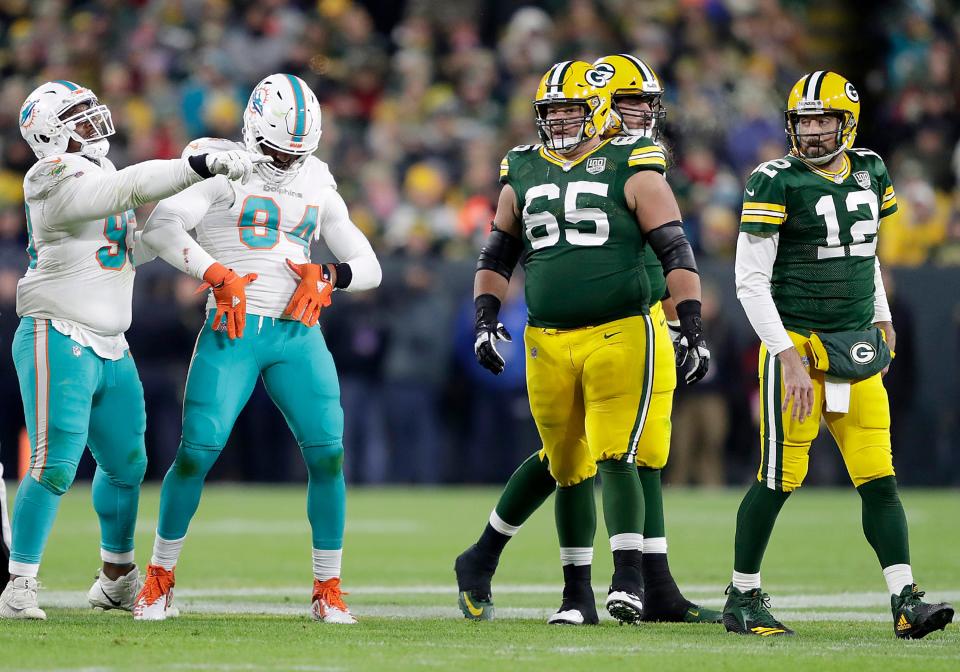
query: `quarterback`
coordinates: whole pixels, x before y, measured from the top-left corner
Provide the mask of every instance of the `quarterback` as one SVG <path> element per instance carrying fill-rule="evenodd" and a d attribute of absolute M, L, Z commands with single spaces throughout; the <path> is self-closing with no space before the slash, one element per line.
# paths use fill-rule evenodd
<path fill-rule="evenodd" d="M 590 581 L 596 517 L 593 489 L 598 469 L 602 474 L 604 515 L 615 567 L 606 602 L 608 612 L 622 622 L 638 622 L 643 612 L 641 573 L 645 498 L 637 470 L 637 446 L 651 406 L 655 331 L 649 314 L 650 282 L 644 270 L 643 251 L 648 243 L 659 258 L 681 319 L 680 361 L 694 379 L 705 373 L 709 357 L 700 325 L 699 280 L 690 246 L 684 235 L 677 204 L 661 172 L 665 161 L 661 149 L 641 134 L 602 138 L 610 104 L 605 75 L 584 61 L 567 61 L 556 64 L 542 78 L 533 104 L 541 143 L 511 149 L 501 164 L 502 189 L 492 230 L 478 262 L 474 291 L 477 317 L 475 350 L 479 362 L 495 374 L 505 365 L 495 344 L 510 337 L 496 319 L 513 270 L 523 254 L 526 273 L 525 292 L 529 318 L 525 333 L 528 394 L 543 446 L 539 456 L 557 485 L 555 506 L 564 586 L 562 606 L 547 622 L 562 624 L 594 624 L 599 622 Z M 470 594 L 460 593 L 470 611 Z"/>
<path fill-rule="evenodd" d="M 643 252 L 644 269 L 650 284 L 650 312 L 655 342 L 651 362 L 653 380 L 647 416 L 637 444 L 635 461 L 643 490 L 644 508 L 642 571 L 644 587 L 643 621 L 719 622 L 721 613 L 691 603 L 681 595 L 668 567 L 660 474 L 668 455 L 670 438 L 672 398 L 676 383 L 674 350 L 662 301 L 666 287 L 662 266 L 649 245 Z M 556 485 L 538 451 L 524 461 L 509 480 L 478 541 L 457 558 L 455 569 L 457 575 L 460 607 L 466 618 L 480 620 L 493 619 L 494 610 L 490 584 L 504 547 L 529 517 L 554 492 Z M 611 106 L 603 130 L 603 136 L 636 137 L 631 148 L 647 150 L 635 164 L 640 168 L 665 173 L 665 157 L 657 142 L 665 112 L 661 101 L 664 91 L 661 80 L 648 64 L 630 54 L 616 54 L 594 61 L 594 69 L 603 75 Z M 689 382 L 695 382 L 690 359 L 686 365 Z"/>
<path fill-rule="evenodd" d="M 823 420 L 837 443 L 849 475 L 861 498 L 863 532 L 876 554 L 891 597 L 894 631 L 899 638 L 920 638 L 947 625 L 955 612 L 949 604 L 926 604 L 914 581 L 910 564 L 906 518 L 899 496 L 892 462 L 889 401 L 881 379 L 893 357 L 895 334 L 876 256 L 878 230 L 883 219 L 897 211 L 896 196 L 885 165 L 877 153 L 853 146 L 859 117 L 859 96 L 851 82 L 835 72 L 817 71 L 803 76 L 790 91 L 784 119 L 791 152 L 784 157 L 757 166 L 746 183 L 736 258 L 737 295 L 762 343 L 759 358 L 761 401 L 761 460 L 757 478 L 741 503 L 737 518 L 734 570 L 722 619 L 728 631 L 763 636 L 782 636 L 794 633 L 770 614 L 768 596 L 761 589 L 760 564 L 780 509 L 807 474 L 809 448 Z"/>
<path fill-rule="evenodd" d="M 241 186 L 216 178 L 159 203 L 145 226 L 143 238 L 166 262 L 210 285 L 208 325 L 200 333 L 191 362 L 185 391 L 182 437 L 178 453 L 163 482 L 156 539 L 147 578 L 133 610 L 137 620 L 162 620 L 171 614 L 175 567 L 191 520 L 198 506 L 205 478 L 217 458 L 259 377 L 284 415 L 300 447 L 308 470 L 307 509 L 312 531 L 314 586 L 311 612 L 317 621 L 348 624 L 356 622 L 342 598 L 340 576 L 345 510 L 345 489 L 343 473 L 343 415 L 335 366 L 317 323 L 321 309 L 330 304 L 333 290 L 361 291 L 380 285 L 380 266 L 368 241 L 352 222 L 327 165 L 314 156 L 321 136 L 321 111 L 315 95 L 298 76 L 274 73 L 260 82 L 252 93 L 243 116 L 243 144 L 209 137 L 189 144 L 185 156 L 221 149 L 254 153 L 272 158 L 272 163 L 259 164 L 251 181 Z M 310 263 L 310 244 L 316 237 L 322 239 L 339 261 L 325 264 Z M 196 240 L 186 233 L 195 229 Z"/>
<path fill-rule="evenodd" d="M 93 503 L 100 521 L 102 568 L 87 597 L 93 607 L 131 610 L 140 584 L 134 560 L 134 533 L 140 486 L 146 467 L 144 397 L 137 370 L 123 334 L 130 325 L 135 265 L 150 257 L 136 239 L 133 207 L 175 194 L 209 177 L 248 180 L 255 162 L 270 159 L 240 149 L 224 152 L 208 151 L 184 160 L 149 161 L 117 171 L 106 156 L 114 129 L 109 109 L 88 89 L 65 79 L 42 84 L 30 94 L 21 109 L 19 123 L 22 135 L 39 160 L 24 176 L 29 266 L 17 289 L 17 314 L 22 318 L 13 341 L 13 357 L 19 381 L 31 449 L 29 468 L 16 494 L 10 546 L 9 581 L 0 596 L 0 618 L 46 618 L 37 601 L 37 578 L 40 562 L 62 495 L 70 488 L 84 447 L 88 445 L 98 465 L 93 481 Z"/>

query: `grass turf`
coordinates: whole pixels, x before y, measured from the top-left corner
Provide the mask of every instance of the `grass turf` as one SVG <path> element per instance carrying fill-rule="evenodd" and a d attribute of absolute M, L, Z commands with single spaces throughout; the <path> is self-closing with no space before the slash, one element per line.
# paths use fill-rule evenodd
<path fill-rule="evenodd" d="M 960 665 L 960 633 L 954 624 L 918 643 L 894 640 L 879 567 L 859 528 L 859 498 L 853 490 L 798 492 L 784 509 L 764 563 L 764 586 L 773 596 L 773 611 L 800 633 L 796 638 L 771 641 L 727 635 L 720 626 L 647 624 L 625 628 L 608 621 L 595 628 L 552 628 L 541 617 L 559 605 L 560 572 L 550 504 L 536 514 L 506 551 L 494 587 L 500 621 L 471 623 L 458 616 L 452 559 L 477 536 L 495 500 L 496 491 L 476 489 L 351 490 L 344 567 L 344 588 L 357 590 L 347 599 L 362 621 L 356 628 L 322 626 L 309 621 L 310 557 L 303 488 L 208 487 L 177 569 L 178 601 L 185 615 L 163 623 L 134 623 L 127 614 L 99 614 L 80 608 L 97 564 L 97 526 L 86 489 L 76 488 L 65 497 L 42 567 L 41 605 L 48 609 L 48 622 L 0 622 L 0 670 L 81 670 L 224 669 L 228 670 L 447 669 L 464 666 L 491 669 L 580 669 L 599 664 L 655 665 L 659 669 L 822 670 L 872 666 L 886 670 L 954 670 Z M 666 490 L 671 565 L 680 585 L 692 599 L 718 607 L 731 570 L 733 526 L 741 491 Z M 955 491 L 906 491 L 903 497 L 910 521 L 914 571 L 932 598 L 960 594 L 960 545 L 953 527 L 960 513 L 960 499 Z M 143 567 L 148 559 L 157 507 L 157 489 L 147 488 L 141 506 L 137 557 Z M 602 528 L 598 535 L 594 585 L 602 590 L 612 570 Z M 275 615 L 239 612 L 270 611 Z"/>

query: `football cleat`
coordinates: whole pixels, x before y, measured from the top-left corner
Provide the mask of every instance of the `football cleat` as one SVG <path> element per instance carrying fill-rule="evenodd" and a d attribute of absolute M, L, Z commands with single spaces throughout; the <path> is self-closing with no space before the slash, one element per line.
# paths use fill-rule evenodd
<path fill-rule="evenodd" d="M 547 623 L 553 625 L 595 625 L 599 623 L 593 592 L 589 583 L 579 584 L 565 584 L 563 592 L 563 599 L 560 609 L 548 618 Z"/>
<path fill-rule="evenodd" d="M 173 605 L 173 589 L 175 584 L 174 569 L 167 570 L 157 565 L 148 565 L 146 578 L 140 591 L 137 595 L 132 609 L 134 620 L 159 621 L 178 616 L 180 611 Z"/>
<path fill-rule="evenodd" d="M 98 570 L 94 584 L 88 592 L 87 598 L 91 606 L 97 610 L 104 610 L 117 609 L 131 612 L 142 585 L 138 569 L 135 565 L 127 574 L 115 580 L 111 580 L 103 574 L 102 570 Z"/>
<path fill-rule="evenodd" d="M 491 581 L 497 566 L 498 559 L 482 553 L 474 544 L 456 558 L 455 569 L 459 593 L 458 604 L 465 618 L 472 620 L 493 620 L 495 613 L 491 587 Z"/>
<path fill-rule="evenodd" d="M 611 616 L 621 623 L 635 624 L 641 622 L 643 615 L 643 599 L 640 594 L 625 590 L 616 590 L 610 588 L 605 604 L 606 609 Z"/>
<path fill-rule="evenodd" d="M 740 591 L 730 583 L 726 590 L 727 600 L 723 610 L 722 621 L 727 631 L 743 635 L 752 635 L 764 637 L 794 635 L 794 631 L 777 621 L 769 611 L 770 601 L 769 595 L 757 588 L 744 592 Z"/>
<path fill-rule="evenodd" d="M 891 605 L 894 621 L 894 632 L 897 638 L 912 639 L 919 639 L 935 631 L 943 629 L 952 621 L 954 614 L 954 608 L 949 603 L 939 603 L 931 604 L 923 602 L 920 598 L 924 596 L 924 592 L 918 590 L 917 584 L 912 584 L 904 587 L 900 594 L 891 596 Z"/>
<path fill-rule="evenodd" d="M 681 621 L 687 623 L 706 623 L 717 624 L 722 623 L 722 612 L 691 603 L 684 612 Z"/>
<path fill-rule="evenodd" d="M 26 577 L 17 577 L 7 583 L 5 588 L 0 595 L 0 618 L 46 620 L 46 613 L 39 608 L 37 595 L 39 584 L 36 578 Z"/>
<path fill-rule="evenodd" d="M 340 579 L 336 577 L 321 582 L 315 578 L 314 583 L 311 610 L 313 619 L 321 622 L 337 624 L 356 624 L 357 620 L 351 613 L 342 598 L 346 593 L 340 589 Z"/>
<path fill-rule="evenodd" d="M 695 604 L 684 599 L 674 602 L 664 602 L 658 599 L 648 589 L 644 596 L 643 622 L 701 623 L 722 623 L 722 612 Z"/>

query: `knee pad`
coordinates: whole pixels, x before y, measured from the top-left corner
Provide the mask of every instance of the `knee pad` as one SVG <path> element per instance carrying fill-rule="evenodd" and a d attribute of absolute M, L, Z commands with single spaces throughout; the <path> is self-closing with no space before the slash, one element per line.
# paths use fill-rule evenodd
<path fill-rule="evenodd" d="M 339 476 L 342 472 L 344 452 L 342 442 L 327 443 L 301 446 L 302 453 L 311 478 L 327 479 Z"/>
<path fill-rule="evenodd" d="M 221 452 L 221 448 L 199 447 L 181 443 L 175 460 L 170 469 L 176 476 L 183 478 L 195 478 L 204 479 L 209 471 L 215 463 Z"/>
<path fill-rule="evenodd" d="M 48 465 L 44 467 L 39 478 L 36 479 L 39 484 L 54 495 L 61 496 L 71 487 L 76 474 L 77 465 L 65 463 L 64 464 Z"/>

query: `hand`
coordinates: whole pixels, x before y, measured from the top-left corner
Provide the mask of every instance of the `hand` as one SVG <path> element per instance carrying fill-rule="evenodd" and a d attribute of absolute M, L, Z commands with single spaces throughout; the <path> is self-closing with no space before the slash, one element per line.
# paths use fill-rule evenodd
<path fill-rule="evenodd" d="M 483 294 L 475 300 L 476 309 L 475 338 L 474 350 L 478 363 L 495 375 L 499 375 L 504 370 L 505 361 L 496 348 L 496 341 L 512 342 L 512 337 L 502 323 L 498 322 L 498 314 L 501 302 L 491 294 Z"/>
<path fill-rule="evenodd" d="M 287 264 L 301 279 L 297 289 L 284 310 L 284 315 L 299 321 L 307 327 L 312 327 L 317 324 L 322 308 L 331 305 L 331 297 L 334 287 L 333 280 L 323 277 L 324 268 L 316 264 L 297 264 L 287 258 Z M 333 272 L 328 270 L 328 274 Z"/>
<path fill-rule="evenodd" d="M 781 352 L 777 356 L 780 360 L 784 390 L 783 402 L 781 412 L 786 411 L 792 399 L 793 401 L 793 408 L 791 416 L 801 422 L 811 415 L 814 403 L 813 383 L 809 374 L 800 357 L 799 353 L 794 346 Z M 767 382 L 772 385 L 772 380 Z"/>
<path fill-rule="evenodd" d="M 878 322 L 873 324 L 884 332 L 886 343 L 892 355 L 895 351 L 896 341 L 896 333 L 893 327 L 892 322 L 888 321 Z M 889 363 L 881 372 L 882 377 L 888 373 L 890 366 Z"/>
<path fill-rule="evenodd" d="M 700 302 L 696 300 L 685 300 L 677 305 L 677 311 L 679 319 L 679 338 L 675 341 L 676 359 L 676 364 L 688 385 L 692 385 L 702 379 L 709 370 L 710 356 L 703 334 Z"/>
<path fill-rule="evenodd" d="M 681 334 L 680 327 L 680 323 L 679 319 L 677 320 L 666 320 L 666 324 L 667 328 L 671 341 L 675 344 L 680 340 Z"/>
<path fill-rule="evenodd" d="M 209 171 L 215 175 L 223 175 L 232 180 L 239 180 L 242 184 L 246 184 L 253 172 L 255 164 L 273 162 L 273 158 L 256 152 L 250 152 L 242 150 L 231 150 L 206 154 L 206 164 Z"/>
<path fill-rule="evenodd" d="M 245 327 L 245 286 L 258 278 L 257 274 L 249 274 L 242 276 L 238 276 L 231 270 L 216 262 L 207 269 L 204 275 L 204 283 L 197 289 L 197 293 L 212 289 L 216 304 L 216 311 L 212 327 L 213 331 L 219 331 L 222 322 L 226 321 L 227 334 L 229 339 L 241 338 Z"/>

